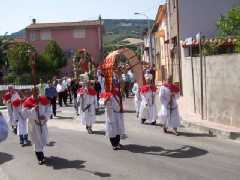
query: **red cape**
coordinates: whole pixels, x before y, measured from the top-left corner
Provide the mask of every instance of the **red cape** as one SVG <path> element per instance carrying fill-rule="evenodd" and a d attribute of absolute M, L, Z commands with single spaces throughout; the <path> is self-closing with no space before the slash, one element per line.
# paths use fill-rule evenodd
<path fill-rule="evenodd" d="M 92 96 L 96 96 L 97 94 L 96 90 L 93 88 L 88 88 L 87 91 L 88 95 Z"/>
<path fill-rule="evenodd" d="M 21 99 L 17 99 L 12 102 L 12 106 L 15 107 L 15 108 L 20 106 L 22 102 Z"/>
<path fill-rule="evenodd" d="M 143 93 L 141 94 L 146 93 L 150 91 L 155 92 L 157 91 L 157 90 L 156 86 L 152 85 L 143 85 L 140 89 L 140 93 Z"/>
<path fill-rule="evenodd" d="M 10 100 L 12 95 L 11 96 L 10 92 L 7 91 L 3 96 L 4 97 L 2 97 L 4 101 L 6 101 Z"/>
<path fill-rule="evenodd" d="M 23 106 L 27 108 L 31 108 L 35 107 L 38 103 L 37 102 L 33 97 L 30 97 L 28 98 L 24 101 Z M 49 102 L 47 98 L 48 97 L 43 96 L 39 96 L 39 97 L 38 101 L 39 99 L 39 104 L 44 105 L 44 106 L 49 104 Z"/>
<path fill-rule="evenodd" d="M 180 90 L 180 88 L 178 86 L 171 83 L 164 83 L 163 86 L 169 89 L 170 89 L 171 93 L 172 92 L 178 93 Z"/>

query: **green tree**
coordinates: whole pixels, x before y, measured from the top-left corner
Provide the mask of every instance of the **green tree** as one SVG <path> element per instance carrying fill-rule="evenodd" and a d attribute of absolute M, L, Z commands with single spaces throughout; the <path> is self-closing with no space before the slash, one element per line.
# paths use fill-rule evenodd
<path fill-rule="evenodd" d="M 31 76 L 31 68 L 29 60 L 29 56 L 28 52 L 30 49 L 33 53 L 35 51 L 34 46 L 33 48 L 30 44 L 24 43 L 15 43 L 12 47 L 8 49 L 7 55 L 9 63 L 9 73 L 5 78 L 6 81 L 10 83 L 19 84 L 30 84 L 32 79 Z"/>
<path fill-rule="evenodd" d="M 230 36 L 240 36 L 240 6 L 237 6 L 229 11 L 225 16 L 221 16 L 217 22 L 218 31 L 219 35 L 223 37 Z"/>
<path fill-rule="evenodd" d="M 50 41 L 47 46 L 46 46 L 44 51 L 42 55 L 41 62 L 42 60 L 45 65 L 47 64 L 47 68 L 55 73 L 57 70 L 65 65 L 67 61 L 63 51 L 59 45 L 58 45 L 56 41 Z"/>
<path fill-rule="evenodd" d="M 8 38 L 6 36 L 2 36 L 1 38 L 0 36 L 0 69 L 4 67 L 6 64 L 7 66 L 8 61 L 7 63 L 7 51 L 10 43 Z"/>

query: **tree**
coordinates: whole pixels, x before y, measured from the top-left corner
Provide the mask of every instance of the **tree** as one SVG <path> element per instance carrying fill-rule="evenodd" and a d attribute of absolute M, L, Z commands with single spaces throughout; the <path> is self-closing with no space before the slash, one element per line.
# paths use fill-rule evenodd
<path fill-rule="evenodd" d="M 7 66 L 7 52 L 9 44 L 9 41 L 7 37 L 5 36 L 1 37 L 0 38 L 0 69 L 4 67 L 6 64 Z"/>
<path fill-rule="evenodd" d="M 50 41 L 46 47 L 45 46 L 45 50 L 42 55 L 42 61 L 46 61 L 44 62 L 47 63 L 49 70 L 51 70 L 55 72 L 57 72 L 57 70 L 65 65 L 67 61 L 63 51 L 59 45 L 58 45 L 56 41 Z"/>
<path fill-rule="evenodd" d="M 240 6 L 237 6 L 229 11 L 225 16 L 221 16 L 217 22 L 218 32 L 221 37 L 232 36 L 239 36 L 240 38 Z"/>
<path fill-rule="evenodd" d="M 25 43 L 15 43 L 12 47 L 8 49 L 7 55 L 9 63 L 9 73 L 5 78 L 5 79 L 8 83 L 21 84 L 30 84 L 32 79 L 31 76 L 31 66 L 29 60 L 29 53 L 28 55 L 29 48 L 32 52 L 35 51 L 35 48 L 29 44 Z"/>

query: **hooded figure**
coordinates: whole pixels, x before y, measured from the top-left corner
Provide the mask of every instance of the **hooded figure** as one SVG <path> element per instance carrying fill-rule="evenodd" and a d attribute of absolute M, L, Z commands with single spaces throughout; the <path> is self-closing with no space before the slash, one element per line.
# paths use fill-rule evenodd
<path fill-rule="evenodd" d="M 160 99 L 161 103 L 161 109 L 159 115 L 164 126 L 163 130 L 164 130 L 165 134 L 169 128 L 172 128 L 174 132 L 175 135 L 178 135 L 177 129 L 180 125 L 180 118 L 178 108 L 177 100 L 180 96 L 180 90 L 177 86 L 172 83 L 172 76 L 170 76 L 169 78 L 168 76 L 168 81 L 163 84 L 160 89 L 159 94 Z"/>
<path fill-rule="evenodd" d="M 25 100 L 23 104 L 23 113 L 26 118 L 28 118 L 29 122 L 29 134 L 34 145 L 34 149 L 38 160 L 39 161 L 39 165 L 43 164 L 45 161 L 43 150 L 47 143 L 48 135 L 48 133 L 47 122 L 50 116 L 51 112 L 50 105 L 48 100 L 47 97 L 43 96 L 38 96 L 39 94 L 38 88 L 34 88 L 33 91 L 33 96 L 30 97 Z"/>
<path fill-rule="evenodd" d="M 96 120 L 96 109 L 98 105 L 97 104 L 97 93 L 93 87 L 93 83 L 91 82 L 89 82 L 87 86 L 88 87 L 83 87 L 78 90 L 78 103 L 80 106 L 80 119 L 83 125 L 85 125 L 87 130 L 89 134 L 93 134 L 92 127 Z"/>
<path fill-rule="evenodd" d="M 156 124 L 157 114 L 156 106 L 155 102 L 155 98 L 157 89 L 156 86 L 151 84 L 151 77 L 149 77 L 153 75 L 149 74 L 150 75 L 145 77 L 147 84 L 142 86 L 140 89 L 141 101 L 141 103 L 139 111 L 139 119 L 140 119 L 142 124 L 147 120 L 149 120 L 150 121 L 152 125 L 154 125 Z"/>
<path fill-rule="evenodd" d="M 17 123 L 17 134 L 19 135 L 20 143 L 23 147 L 24 146 L 28 144 L 28 127 L 27 118 L 23 115 L 22 108 L 22 104 L 24 101 L 25 100 L 21 100 L 19 96 L 12 101 L 12 105 L 13 111 L 14 119 L 16 119 Z"/>
<path fill-rule="evenodd" d="M 105 106 L 105 112 L 106 120 L 105 125 L 106 135 L 110 140 L 113 150 L 117 150 L 121 148 L 122 144 L 121 146 L 120 141 L 121 137 L 126 137 L 125 130 L 124 122 L 123 118 L 123 114 L 121 111 L 119 96 L 118 96 L 117 92 L 112 93 L 108 92 L 105 92 L 101 94 L 100 99 L 100 104 L 101 104 Z"/>

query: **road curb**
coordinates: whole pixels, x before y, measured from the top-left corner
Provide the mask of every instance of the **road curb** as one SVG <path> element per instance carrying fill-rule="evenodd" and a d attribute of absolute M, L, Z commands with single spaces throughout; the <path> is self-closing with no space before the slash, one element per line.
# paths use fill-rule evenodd
<path fill-rule="evenodd" d="M 191 122 L 184 120 L 182 120 L 182 124 L 183 126 L 188 128 L 192 128 L 197 131 L 200 132 L 205 133 L 210 135 L 208 136 L 211 136 L 224 139 L 228 139 L 240 141 L 240 132 L 228 131 L 221 129 L 214 128 L 205 126 L 196 122 Z"/>

